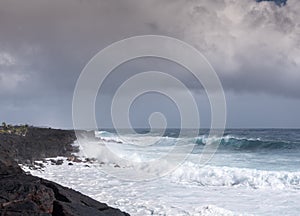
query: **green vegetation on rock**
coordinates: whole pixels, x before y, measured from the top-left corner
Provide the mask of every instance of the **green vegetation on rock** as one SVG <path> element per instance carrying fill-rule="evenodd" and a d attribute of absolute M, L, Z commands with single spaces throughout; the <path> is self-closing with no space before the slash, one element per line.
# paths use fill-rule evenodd
<path fill-rule="evenodd" d="M 8 125 L 4 122 L 2 122 L 2 126 L 0 128 L 0 133 L 11 134 L 22 136 L 26 136 L 27 130 L 28 130 L 28 126 L 27 124 L 23 125 L 19 125 L 13 126 L 9 124 Z"/>

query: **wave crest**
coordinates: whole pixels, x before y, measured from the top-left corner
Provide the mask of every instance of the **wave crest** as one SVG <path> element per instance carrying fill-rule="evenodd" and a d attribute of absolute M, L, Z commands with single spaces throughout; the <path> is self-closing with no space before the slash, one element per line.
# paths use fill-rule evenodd
<path fill-rule="evenodd" d="M 224 167 L 219 167 L 209 166 L 201 167 L 191 162 L 186 162 L 180 167 L 172 173 L 170 175 L 171 181 L 179 183 L 193 183 L 202 186 L 216 186 L 245 187 L 255 189 L 266 188 L 283 189 L 287 188 L 300 189 L 300 172 L 267 171 L 258 170 L 254 169 L 238 168 Z"/>
<path fill-rule="evenodd" d="M 295 149 L 300 147 L 300 144 L 298 143 L 291 142 L 287 141 L 269 140 L 262 140 L 259 138 L 243 138 L 231 136 L 228 135 L 221 138 L 216 138 L 210 139 L 206 137 L 208 136 L 201 136 L 196 138 L 195 143 L 199 145 L 207 145 L 217 141 L 221 142 L 220 143 L 220 148 L 239 150 L 259 150 L 263 149 L 276 150 L 284 150 Z"/>

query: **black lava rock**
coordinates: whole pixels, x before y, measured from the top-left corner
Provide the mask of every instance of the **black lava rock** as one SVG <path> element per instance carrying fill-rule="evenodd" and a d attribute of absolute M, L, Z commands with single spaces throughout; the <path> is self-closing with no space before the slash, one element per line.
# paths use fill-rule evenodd
<path fill-rule="evenodd" d="M 20 163 L 27 163 L 34 166 L 33 160 L 42 159 L 45 157 L 68 156 L 76 150 L 71 145 L 76 139 L 74 131 L 59 130 L 39 128 L 29 128 L 26 136 L 22 136 L 11 134 L 0 133 L 0 215 L 3 216 L 68 216 L 83 216 L 87 215 L 96 216 L 127 216 L 128 214 L 116 209 L 94 200 L 78 192 L 55 183 L 34 176 L 28 175 L 19 167 L 16 161 Z M 63 162 L 57 159 L 56 164 L 60 164 Z"/>
<path fill-rule="evenodd" d="M 112 208 L 103 203 L 98 202 L 80 193 L 68 188 L 59 185 L 53 182 L 29 175 L 21 174 L 9 175 L 0 178 L 0 215 L 51 215 L 70 216 L 68 215 L 76 216 L 87 215 L 100 216 L 107 215 L 124 216 L 128 214 L 114 208 Z"/>

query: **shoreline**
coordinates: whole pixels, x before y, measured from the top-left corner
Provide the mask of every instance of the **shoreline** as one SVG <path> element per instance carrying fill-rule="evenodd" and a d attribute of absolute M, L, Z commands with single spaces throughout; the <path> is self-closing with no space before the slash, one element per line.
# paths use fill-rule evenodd
<path fill-rule="evenodd" d="M 0 214 L 3 215 L 63 215 L 110 215 L 123 216 L 128 214 L 118 209 L 110 207 L 107 204 L 99 202 L 72 189 L 65 187 L 53 182 L 25 173 L 18 164 L 32 164 L 37 160 L 41 160 L 45 158 L 61 156 L 69 157 L 74 153 L 78 152 L 78 149 L 72 145 L 76 139 L 75 132 L 71 130 L 66 130 L 46 128 L 28 127 L 27 132 L 25 136 L 8 133 L 0 133 L 0 192 L 2 195 L 0 198 Z"/>

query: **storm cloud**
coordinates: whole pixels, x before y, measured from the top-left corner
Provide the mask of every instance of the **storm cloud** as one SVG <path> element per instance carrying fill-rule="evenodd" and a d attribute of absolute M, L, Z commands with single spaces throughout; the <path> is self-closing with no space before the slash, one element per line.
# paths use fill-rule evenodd
<path fill-rule="evenodd" d="M 270 1 L 257 2 L 253 0 L 151 0 L 147 1 L 129 0 L 112 0 L 108 1 L 96 0 L 83 1 L 79 0 L 27 0 L 21 2 L 17 0 L 1 0 L 0 5 L 0 83 L 1 117 L 8 120 L 15 121 L 25 112 L 29 112 L 28 121 L 41 124 L 70 125 L 71 116 L 63 113 L 70 113 L 72 97 L 77 78 L 87 62 L 99 51 L 113 42 L 132 36 L 147 34 L 157 34 L 171 36 L 182 40 L 194 46 L 205 55 L 217 72 L 226 91 L 237 95 L 250 94 L 266 94 L 272 97 L 285 97 L 298 101 L 300 97 L 300 5 L 298 0 L 288 0 L 286 5 L 281 7 Z M 8 110 L 16 110 L 9 116 L 3 117 Z M 186 79 L 187 84 L 193 86 L 193 80 Z M 40 112 L 32 111 L 36 103 L 37 110 L 45 110 Z M 42 117 L 44 112 L 46 121 L 41 121 Z M 140 65 L 131 67 L 144 67 Z M 52 112 L 58 113 L 56 117 Z M 132 70 L 127 66 L 128 71 Z"/>

